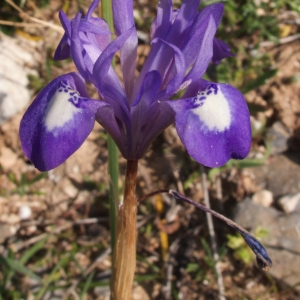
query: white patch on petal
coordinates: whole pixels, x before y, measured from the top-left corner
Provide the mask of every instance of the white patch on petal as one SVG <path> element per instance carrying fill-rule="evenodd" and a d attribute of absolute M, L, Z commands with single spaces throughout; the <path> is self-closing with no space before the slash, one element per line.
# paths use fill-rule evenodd
<path fill-rule="evenodd" d="M 64 84 L 59 87 L 54 94 L 49 102 L 45 115 L 44 119 L 44 123 L 48 131 L 52 131 L 56 128 L 62 127 L 68 122 L 73 119 L 76 113 L 80 112 L 80 109 L 76 107 L 73 103 L 78 103 L 78 99 L 80 96 L 77 91 L 72 90 L 69 86 Z M 70 98 L 72 101 L 71 103 Z"/>
<path fill-rule="evenodd" d="M 192 112 L 199 117 L 200 121 L 204 123 L 210 131 L 215 130 L 222 132 L 230 127 L 231 122 L 231 118 L 230 109 L 228 102 L 224 95 L 218 86 L 214 84 L 212 84 L 204 91 L 198 93 L 194 100 L 195 105 L 200 105 L 197 107 L 192 109 Z"/>

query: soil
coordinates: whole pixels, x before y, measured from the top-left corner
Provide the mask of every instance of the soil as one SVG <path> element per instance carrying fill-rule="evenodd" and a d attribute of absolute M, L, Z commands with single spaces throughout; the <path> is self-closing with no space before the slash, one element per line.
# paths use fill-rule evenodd
<path fill-rule="evenodd" d="M 106 134 L 98 123 L 81 148 L 64 163 L 33 184 L 24 186 L 24 193 L 20 189 L 20 181 L 23 174 L 27 174 L 27 182 L 40 174 L 31 164 L 22 152 L 18 136 L 19 124 L 24 112 L 23 110 L 0 127 L 0 243 L 0 254 L 5 255 L 10 248 L 18 259 L 46 233 L 52 233 L 45 247 L 62 252 L 71 250 L 74 243 L 78 243 L 81 250 L 75 254 L 82 269 L 89 267 L 97 257 L 103 253 L 110 243 L 108 214 L 108 188 L 109 184 Z M 218 282 L 208 259 L 209 255 L 203 244 L 203 239 L 210 244 L 205 214 L 187 205 L 176 203 L 169 197 L 162 197 L 163 210 L 157 211 L 158 197 L 154 197 L 140 204 L 138 215 L 138 240 L 137 251 L 139 258 L 137 264 L 137 277 L 144 275 L 151 275 L 149 280 L 139 280 L 136 299 L 178 299 L 167 293 L 177 290 L 179 299 L 218 299 Z M 264 85 L 246 95 L 247 101 L 262 104 L 266 109 L 255 116 L 257 120 L 267 119 L 267 129 L 278 120 L 286 127 L 289 134 L 289 149 L 297 159 L 284 156 L 292 165 L 299 166 L 300 114 L 300 64 L 300 40 L 289 43 L 261 48 L 261 51 L 271 52 L 274 59 L 274 64 L 278 69 L 277 75 Z M 183 147 L 174 127 L 170 126 L 153 144 L 139 165 L 137 196 L 141 196 L 157 189 L 166 188 L 176 189 L 198 202 L 203 202 L 203 192 L 198 164 L 191 160 Z M 245 169 L 231 168 L 220 173 L 215 181 L 209 182 L 209 188 L 212 208 L 230 217 L 236 204 L 244 198 L 265 187 L 276 190 L 277 195 L 288 192 L 293 188 L 295 192 L 299 192 L 298 179 L 294 183 L 289 180 L 290 174 L 282 174 L 282 178 L 269 184 L 271 174 Z M 234 258 L 232 250 L 228 249 L 220 264 L 225 288 L 226 299 L 300 299 L 298 292 L 259 270 L 254 262 L 248 265 Z M 50 6 L 41 10 L 40 18 L 58 23 L 58 13 L 61 3 L 57 1 L 50 1 Z M 46 33 L 41 29 L 33 34 L 45 37 L 43 49 L 53 49 L 59 35 L 47 29 Z M 222 223 L 214 220 L 218 246 L 226 245 L 226 235 L 234 233 Z M 111 257 L 107 257 L 94 267 L 95 274 L 109 274 Z M 59 67 L 53 65 L 51 77 L 75 70 L 71 62 L 65 62 Z M 263 137 L 254 143 L 250 158 L 266 152 Z M 85 299 L 105 299 L 105 289 L 90 289 Z M 119 188 L 123 186 L 126 161 L 119 156 L 120 172 Z M 149 45 L 141 44 L 138 49 L 140 66 L 149 50 Z M 162 243 L 162 234 L 166 234 L 168 242 L 167 252 L 169 258 L 164 258 Z M 20 282 L 24 291 L 34 289 L 29 281 L 23 278 Z M 70 272 L 75 279 L 81 278 L 79 269 L 74 265 Z M 77 7 L 72 0 L 67 13 L 72 17 L 76 11 Z M 31 213 L 28 218 L 22 219 L 21 211 L 29 206 Z M 38 71 L 42 78 L 45 74 L 45 55 Z M 266 164 L 279 163 L 276 154 L 266 160 Z M 200 267 L 192 272 L 188 272 L 188 267 L 192 262 Z M 293 187 L 286 185 L 284 191 L 279 188 L 283 182 L 288 182 Z M 218 183 L 222 183 L 222 200 L 219 196 Z M 147 12 L 151 17 L 154 9 L 149 5 Z M 79 220 L 89 220 L 84 223 Z"/>

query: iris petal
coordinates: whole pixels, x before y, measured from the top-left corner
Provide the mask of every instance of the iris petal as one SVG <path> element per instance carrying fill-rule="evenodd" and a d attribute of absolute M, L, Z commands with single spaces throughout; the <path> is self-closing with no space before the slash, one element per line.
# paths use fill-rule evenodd
<path fill-rule="evenodd" d="M 248 153 L 251 145 L 251 129 L 249 119 L 250 118 L 248 108 L 243 96 L 237 89 L 225 84 L 209 84 L 206 89 L 200 92 L 195 97 L 176 101 L 167 101 L 175 111 L 175 124 L 178 134 L 191 157 L 206 166 L 211 167 L 219 167 L 225 164 L 230 158 L 241 159 L 245 157 Z"/>
<path fill-rule="evenodd" d="M 94 100 L 87 98 L 87 94 L 84 82 L 81 76 L 76 73 L 70 73 L 57 78 L 47 85 L 39 94 L 27 110 L 21 121 L 20 128 L 20 137 L 22 146 L 25 154 L 40 171 L 46 171 L 54 168 L 62 163 L 79 148 L 93 128 L 95 119 L 95 115 L 98 109 L 109 105 L 101 101 Z"/>

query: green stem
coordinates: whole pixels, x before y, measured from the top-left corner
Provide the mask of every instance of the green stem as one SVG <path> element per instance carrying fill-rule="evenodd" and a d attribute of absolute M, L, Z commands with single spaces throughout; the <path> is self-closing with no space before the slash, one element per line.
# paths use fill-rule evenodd
<path fill-rule="evenodd" d="M 118 149 L 115 143 L 112 138 L 108 135 L 108 150 L 109 162 L 110 186 L 109 198 L 110 208 L 110 217 L 111 239 L 111 247 L 113 251 L 115 245 L 116 237 L 116 206 L 118 199 L 118 176 L 119 172 L 118 155 Z M 102 16 L 106 21 L 111 31 L 114 32 L 113 16 L 112 11 L 112 4 L 111 0 L 102 0 L 101 4 L 102 6 Z M 114 67 L 114 59 L 112 64 Z"/>
<path fill-rule="evenodd" d="M 109 198 L 110 208 L 110 221 L 111 243 L 111 249 L 113 250 L 115 245 L 116 237 L 116 208 L 118 201 L 118 175 L 119 171 L 118 158 L 118 149 L 112 138 L 109 135 L 108 140 L 109 172 L 111 181 L 110 184 Z"/>
<path fill-rule="evenodd" d="M 105 19 L 108 25 L 111 32 L 114 32 L 113 14 L 112 11 L 112 0 L 102 0 L 101 2 L 102 14 L 102 18 Z"/>

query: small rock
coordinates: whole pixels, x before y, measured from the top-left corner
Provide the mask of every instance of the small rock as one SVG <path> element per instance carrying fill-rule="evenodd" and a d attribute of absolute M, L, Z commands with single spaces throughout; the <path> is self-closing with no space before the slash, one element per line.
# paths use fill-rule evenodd
<path fill-rule="evenodd" d="M 21 220 L 25 220 L 30 218 L 32 213 L 32 212 L 31 208 L 27 205 L 22 205 L 19 209 L 19 216 Z"/>
<path fill-rule="evenodd" d="M 135 300 L 150 300 L 150 298 L 148 294 L 147 294 L 145 290 L 142 286 L 139 285 L 133 288 L 133 294 L 132 299 Z"/>
<path fill-rule="evenodd" d="M 100 296 L 101 298 L 101 299 L 105 300 L 109 300 L 110 298 L 110 290 L 109 286 L 99 286 L 94 288 L 94 293 L 96 296 Z"/>
<path fill-rule="evenodd" d="M 0 244 L 1 244 L 8 238 L 16 234 L 18 227 L 14 225 L 2 223 L 0 223 Z"/>
<path fill-rule="evenodd" d="M 10 213 L 12 214 L 5 214 L 1 216 L 1 221 L 6 223 L 13 224 L 18 224 L 20 221 L 20 217 L 16 214 Z"/>
<path fill-rule="evenodd" d="M 269 158 L 267 163 L 261 166 L 255 167 L 257 168 L 248 169 L 253 175 L 256 186 L 267 186 L 269 190 L 273 193 L 273 197 L 277 199 L 278 198 L 283 195 L 290 194 L 297 194 L 300 190 L 300 157 L 299 153 L 295 152 L 285 152 L 285 154 L 278 155 Z"/>
<path fill-rule="evenodd" d="M 6 147 L 2 147 L 0 151 L 0 164 L 4 170 L 8 170 L 12 167 L 13 167 L 16 162 L 18 157 L 17 156 L 11 149 Z"/>
<path fill-rule="evenodd" d="M 297 207 L 300 202 L 300 193 L 296 193 L 298 194 L 287 195 L 282 197 L 278 200 L 278 204 L 281 209 L 286 213 L 288 214 L 296 210 Z"/>
<path fill-rule="evenodd" d="M 273 265 L 269 272 L 272 276 L 290 286 L 300 290 L 299 281 L 300 283 L 300 242 L 299 238 L 300 234 L 300 211 L 295 211 L 287 215 L 284 213 L 279 211 L 272 207 L 263 207 L 256 204 L 248 198 L 240 202 L 237 206 L 234 216 L 234 221 L 238 223 L 238 224 L 254 233 L 257 228 L 260 227 L 268 230 L 268 234 L 262 241 L 273 263 Z"/>
<path fill-rule="evenodd" d="M 253 202 L 264 207 L 270 207 L 273 202 L 273 195 L 271 191 L 267 190 L 262 190 L 254 194 L 252 198 Z"/>
<path fill-rule="evenodd" d="M 63 188 L 63 190 L 66 195 L 71 198 L 75 198 L 77 196 L 78 192 L 78 190 L 70 183 L 66 184 Z"/>
<path fill-rule="evenodd" d="M 27 106 L 31 97 L 30 92 L 27 87 L 29 83 L 28 78 L 28 73 L 37 73 L 32 71 L 37 64 L 37 56 L 40 54 L 32 47 L 26 46 L 23 40 L 15 38 L 11 38 L 1 34 L 0 45 L 0 125 Z"/>
<path fill-rule="evenodd" d="M 288 141 L 291 135 L 288 131 L 286 127 L 279 121 L 276 121 L 269 130 L 267 134 L 267 137 L 271 144 L 271 154 L 278 154 L 288 150 Z"/>

